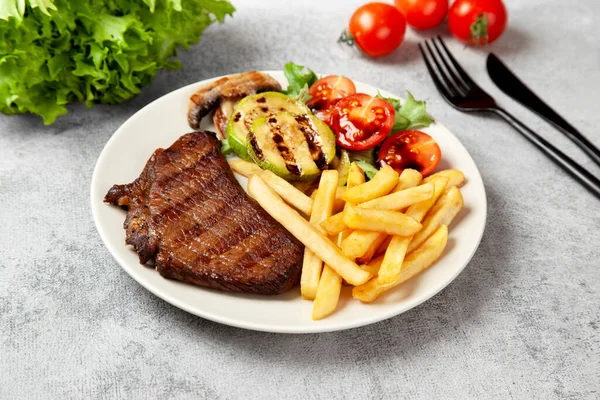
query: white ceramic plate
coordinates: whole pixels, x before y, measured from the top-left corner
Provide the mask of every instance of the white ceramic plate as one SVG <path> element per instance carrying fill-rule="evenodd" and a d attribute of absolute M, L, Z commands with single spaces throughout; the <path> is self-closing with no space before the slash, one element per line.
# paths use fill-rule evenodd
<path fill-rule="evenodd" d="M 486 198 L 481 176 L 472 158 L 456 137 L 440 124 L 436 123 L 423 130 L 433 136 L 442 149 L 443 159 L 438 169 L 455 168 L 462 170 L 469 181 L 462 189 L 465 206 L 451 226 L 448 245 L 440 259 L 428 270 L 368 305 L 352 299 L 349 288 L 345 286 L 336 313 L 320 321 L 311 320 L 312 302 L 301 299 L 298 287 L 280 296 L 267 296 L 229 293 L 190 285 L 162 278 L 153 268 L 140 265 L 136 254 L 125 242 L 123 223 L 126 213 L 120 208 L 103 203 L 103 197 L 113 184 L 129 183 L 138 177 L 148 159 L 156 148 L 170 146 L 179 136 L 190 131 L 186 118 L 187 103 L 191 94 L 200 86 L 209 83 L 212 79 L 184 87 L 159 98 L 136 113 L 117 130 L 105 146 L 97 162 L 91 184 L 91 203 L 94 220 L 102 240 L 117 261 L 131 277 L 160 298 L 188 312 L 216 322 L 248 329 L 273 332 L 302 333 L 335 331 L 366 325 L 398 315 L 426 301 L 448 285 L 464 268 L 473 256 L 483 234 L 486 217 Z M 378 89 L 356 82 L 357 91 L 375 95 Z M 282 72 L 269 71 L 271 75 L 286 86 L 287 82 Z M 212 123 L 205 117 L 203 129 L 211 129 Z M 385 96 L 398 97 L 392 94 L 381 91 Z M 240 182 L 245 189 L 245 179 L 240 177 Z"/>

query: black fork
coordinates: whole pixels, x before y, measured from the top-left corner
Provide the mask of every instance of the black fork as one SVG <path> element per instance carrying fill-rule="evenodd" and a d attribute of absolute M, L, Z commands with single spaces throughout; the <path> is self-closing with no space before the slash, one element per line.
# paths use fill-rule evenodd
<path fill-rule="evenodd" d="M 600 180 L 521 122 L 507 111 L 497 105 L 493 98 L 476 84 L 459 64 L 448 49 L 439 35 L 436 39 L 432 39 L 418 45 L 429 72 L 439 92 L 449 104 L 460 111 L 467 112 L 493 112 L 501 117 L 552 160 L 600 199 Z"/>

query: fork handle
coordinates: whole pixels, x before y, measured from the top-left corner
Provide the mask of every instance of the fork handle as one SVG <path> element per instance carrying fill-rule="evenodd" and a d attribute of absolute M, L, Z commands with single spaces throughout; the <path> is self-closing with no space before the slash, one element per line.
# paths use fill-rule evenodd
<path fill-rule="evenodd" d="M 501 117 L 526 138 L 543 152 L 548 157 L 562 168 L 597 197 L 600 199 L 600 180 L 558 149 L 525 125 L 510 113 L 499 107 L 492 110 Z"/>

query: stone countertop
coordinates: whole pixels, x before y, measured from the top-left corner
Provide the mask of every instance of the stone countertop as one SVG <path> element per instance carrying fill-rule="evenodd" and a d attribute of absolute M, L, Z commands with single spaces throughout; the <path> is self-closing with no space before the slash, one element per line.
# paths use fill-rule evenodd
<path fill-rule="evenodd" d="M 600 397 L 600 202 L 503 122 L 495 117 L 460 114 L 445 103 L 436 91 L 420 57 L 416 42 L 432 34 L 409 31 L 401 49 L 384 59 L 370 60 L 335 44 L 337 36 L 360 1 L 327 2 L 312 0 L 288 5 L 280 1 L 237 1 L 235 18 L 207 29 L 199 44 L 180 54 L 184 69 L 160 73 L 139 96 L 119 106 L 69 106 L 69 114 L 47 127 L 35 116 L 0 116 L 0 385 L 0 398 L 191 398 L 195 399 L 280 398 L 317 399 L 325 398 L 430 399 L 498 398 L 589 399 Z M 110 255 L 98 236 L 90 213 L 89 188 L 95 161 L 112 133 L 142 106 L 181 86 L 218 75 L 254 69 L 280 69 L 288 59 L 322 72 L 342 74 L 401 95 L 408 89 L 418 98 L 427 100 L 429 112 L 447 126 L 464 144 L 481 170 L 488 197 L 488 221 L 481 245 L 469 265 L 445 290 L 418 307 L 387 321 L 347 331 L 309 335 L 267 334 L 220 325 L 186 313 L 157 298 L 128 276 Z M 500 40 L 484 50 L 464 49 L 461 44 L 449 38 L 450 48 L 472 76 L 514 114 L 596 174 L 600 172 L 577 147 L 540 119 L 501 93 L 492 83 L 485 72 L 486 51 L 494 51 L 528 84 L 596 144 L 600 146 L 600 34 L 593 23 L 600 9 L 598 1 L 508 0 L 509 28 Z M 435 31 L 447 36 L 446 26 Z"/>

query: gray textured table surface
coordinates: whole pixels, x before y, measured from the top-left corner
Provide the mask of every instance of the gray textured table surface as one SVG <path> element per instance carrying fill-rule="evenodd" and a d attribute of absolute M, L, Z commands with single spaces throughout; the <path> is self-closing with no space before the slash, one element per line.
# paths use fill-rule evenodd
<path fill-rule="evenodd" d="M 376 62 L 337 47 L 335 40 L 358 1 L 285 6 L 280 1 L 254 2 L 239 2 L 236 17 L 205 32 L 200 44 L 181 54 L 184 70 L 161 73 L 140 96 L 120 106 L 71 107 L 69 114 L 47 128 L 35 116 L 0 117 L 0 398 L 195 398 L 218 399 L 253 398 L 554 398 L 600 398 L 600 203 L 499 119 L 461 114 L 450 108 L 437 94 L 415 47 L 420 36 L 410 31 L 400 51 Z M 95 229 L 89 208 L 89 186 L 96 159 L 114 130 L 142 106 L 180 86 L 217 75 L 252 69 L 280 69 L 288 59 L 310 66 L 317 71 L 339 73 L 402 94 L 406 88 L 427 101 L 430 113 L 451 129 L 470 151 L 483 176 L 489 201 L 488 224 L 479 249 L 466 269 L 449 287 L 424 304 L 393 319 L 350 331 L 316 335 L 265 334 L 224 326 L 187 314 L 152 295 L 129 277 L 108 254 Z M 510 0 L 510 27 L 502 39 L 491 46 L 517 73 L 594 142 L 600 145 L 600 35 L 594 21 L 600 10 L 598 1 L 524 0 Z M 574 145 L 498 91 L 485 74 L 484 51 L 464 49 L 454 40 L 450 47 L 473 76 L 521 119 L 599 175 L 600 169 L 592 165 Z"/>

